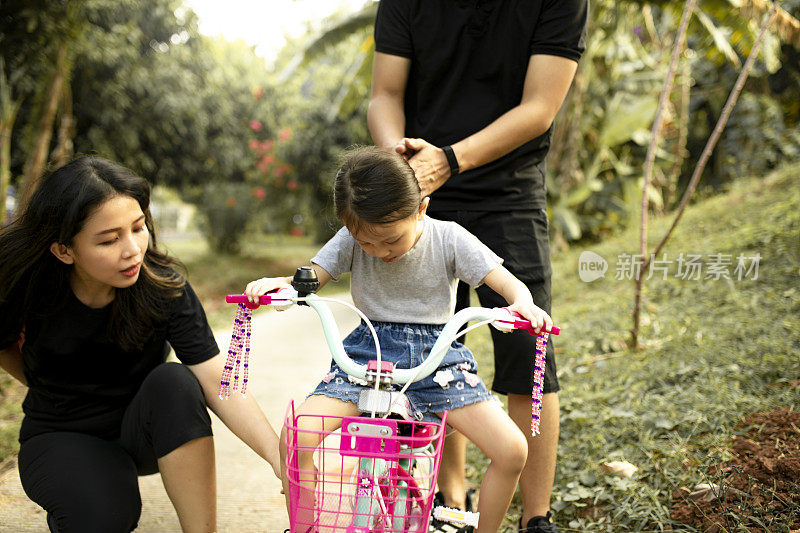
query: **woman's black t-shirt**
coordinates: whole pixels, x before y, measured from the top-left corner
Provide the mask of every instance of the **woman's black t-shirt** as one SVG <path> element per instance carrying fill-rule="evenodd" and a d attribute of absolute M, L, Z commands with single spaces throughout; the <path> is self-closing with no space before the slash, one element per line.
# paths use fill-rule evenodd
<path fill-rule="evenodd" d="M 198 298 L 187 281 L 180 296 L 174 299 L 169 319 L 155 329 L 151 337 L 140 350 L 125 352 L 108 339 L 107 330 L 112 305 L 97 309 L 86 307 L 70 290 L 66 302 L 58 313 L 42 319 L 34 319 L 25 324 L 25 339 L 22 349 L 25 375 L 29 389 L 23 404 L 24 418 L 20 433 L 20 442 L 39 434 L 54 431 L 68 431 L 85 433 L 108 439 L 117 438 L 125 409 L 150 371 L 166 360 L 172 346 L 178 359 L 185 364 L 196 364 L 208 360 L 220 352 Z M 18 339 L 19 331 L 0 331 L 0 346 L 5 347 Z M 10 310 L 0 309 L 4 314 Z"/>

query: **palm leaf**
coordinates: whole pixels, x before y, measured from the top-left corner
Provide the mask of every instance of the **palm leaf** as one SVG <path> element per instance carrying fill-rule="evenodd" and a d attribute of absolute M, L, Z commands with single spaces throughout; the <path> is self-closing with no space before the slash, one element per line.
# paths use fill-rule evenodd
<path fill-rule="evenodd" d="M 292 76 L 298 68 L 307 64 L 322 56 L 328 48 L 341 42 L 356 33 L 373 26 L 377 10 L 377 2 L 369 1 L 360 11 L 346 16 L 333 19 L 330 24 L 311 39 L 308 45 L 295 55 L 287 67 L 278 75 L 279 83 L 284 82 Z"/>
<path fill-rule="evenodd" d="M 333 101 L 328 117 L 329 122 L 340 116 L 345 116 L 355 108 L 360 98 L 358 89 L 369 87 L 371 82 L 372 64 L 374 45 L 374 38 L 370 35 L 362 42 L 358 54 L 349 67 L 342 83 L 339 91 Z"/>

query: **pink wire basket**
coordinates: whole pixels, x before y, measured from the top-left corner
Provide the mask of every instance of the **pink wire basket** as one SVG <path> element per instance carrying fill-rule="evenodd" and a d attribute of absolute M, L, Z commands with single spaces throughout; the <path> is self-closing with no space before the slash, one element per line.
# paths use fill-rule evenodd
<path fill-rule="evenodd" d="M 427 533 L 433 502 L 445 430 L 446 415 L 439 423 L 434 423 L 377 418 L 318 415 L 295 415 L 293 401 L 288 407 L 285 421 L 286 467 L 290 508 L 290 532 L 295 533 Z"/>

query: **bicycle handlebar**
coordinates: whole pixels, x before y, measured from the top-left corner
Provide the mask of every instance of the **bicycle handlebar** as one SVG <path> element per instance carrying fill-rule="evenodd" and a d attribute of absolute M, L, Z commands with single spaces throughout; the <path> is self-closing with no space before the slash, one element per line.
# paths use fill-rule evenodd
<path fill-rule="evenodd" d="M 288 303 L 297 298 L 298 294 L 295 290 L 287 288 L 280 289 L 275 289 L 261 296 L 260 297 L 259 302 L 251 302 L 246 295 L 242 294 L 234 295 L 226 295 L 226 303 L 238 303 L 245 304 L 246 307 L 250 309 L 256 309 L 262 305 L 274 304 L 275 302 Z"/>
<path fill-rule="evenodd" d="M 512 318 L 513 319 L 499 319 L 495 321 L 512 326 L 512 329 L 523 329 L 527 331 L 532 335 L 537 335 L 541 333 L 546 333 L 554 335 L 559 335 L 561 330 L 556 326 L 551 326 L 549 329 L 545 323 L 542 328 L 542 329 L 538 334 L 532 326 L 531 322 L 523 318 L 522 315 L 515 311 L 508 311 Z M 500 327 L 496 325 L 495 327 Z"/>
<path fill-rule="evenodd" d="M 476 320 L 489 322 L 501 331 L 510 331 L 514 329 L 524 329 L 532 335 L 537 335 L 529 320 L 524 319 L 517 313 L 504 308 L 493 308 L 471 307 L 460 310 L 447 322 L 426 359 L 419 366 L 408 369 L 393 369 L 392 380 L 397 383 L 405 384 L 412 380 L 422 380 L 437 369 L 451 343 L 457 338 L 460 328 L 469 321 Z M 333 358 L 343 371 L 349 375 L 364 381 L 367 374 L 367 366 L 356 363 L 345 352 L 339 331 L 332 313 L 322 298 L 313 293 L 301 298 L 294 289 L 285 288 L 272 291 L 260 297 L 258 302 L 252 302 L 244 295 L 226 295 L 227 303 L 240 303 L 251 309 L 256 309 L 261 305 L 280 304 L 285 305 L 296 302 L 304 302 L 317 313 L 321 321 L 326 341 Z M 550 328 L 544 327 L 541 331 L 556 335 L 560 334 L 560 328 L 554 326 Z"/>

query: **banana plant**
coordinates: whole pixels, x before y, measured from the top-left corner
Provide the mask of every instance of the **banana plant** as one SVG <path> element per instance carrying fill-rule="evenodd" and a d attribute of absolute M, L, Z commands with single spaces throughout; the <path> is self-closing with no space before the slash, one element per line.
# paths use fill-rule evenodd
<path fill-rule="evenodd" d="M 547 183 L 553 227 L 569 241 L 581 238 L 586 231 L 627 222 L 636 213 L 642 185 L 641 163 L 649 138 L 671 42 L 682 5 L 662 0 L 653 0 L 644 4 L 631 1 L 598 0 L 591 3 L 589 38 L 580 66 L 580 75 L 591 81 L 573 89 L 556 122 L 553 152 L 563 151 L 575 156 L 548 163 L 550 176 Z M 300 68 L 323 58 L 330 47 L 359 33 L 363 34 L 357 52 L 341 69 L 341 83 L 326 113 L 327 124 L 352 118 L 362 100 L 368 97 L 374 48 L 371 30 L 378 4 L 369 0 L 358 12 L 334 17 L 324 29 L 314 34 L 281 72 L 279 79 L 286 80 Z M 689 25 L 689 40 L 696 53 L 693 62 L 703 61 L 737 68 L 753 46 L 758 30 L 758 14 L 767 11 L 771 4 L 762 0 L 701 0 Z M 659 179 L 647 188 L 651 203 L 657 209 L 665 206 L 664 190 L 674 191 L 675 184 L 665 182 L 680 168 L 684 149 L 671 147 L 686 142 L 667 138 L 667 144 L 656 151 Z M 761 48 L 761 57 L 769 73 L 779 67 L 779 47 L 781 42 L 800 42 L 800 23 L 785 11 L 779 9 L 778 30 L 767 37 Z M 671 109 L 670 125 L 673 131 L 685 131 L 688 114 Z M 682 83 L 689 84 L 692 72 L 690 66 L 683 69 Z M 570 125 L 569 133 L 558 135 L 559 121 Z M 572 144 L 569 149 L 556 146 L 557 142 Z M 723 102 L 712 102 L 712 108 L 718 109 Z M 578 160 L 576 172 L 571 171 L 574 159 Z"/>
<path fill-rule="evenodd" d="M 279 83 L 286 81 L 301 68 L 324 56 L 331 47 L 358 33 L 366 33 L 358 48 L 358 53 L 345 67 L 338 93 L 332 101 L 328 117 L 328 122 L 351 115 L 357 107 L 357 99 L 365 96 L 371 83 L 372 62 L 374 54 L 374 40 L 371 33 L 377 11 L 377 2 L 369 1 L 359 10 L 351 14 L 334 16 L 325 27 L 310 38 L 309 44 L 299 51 L 278 76 Z"/>

